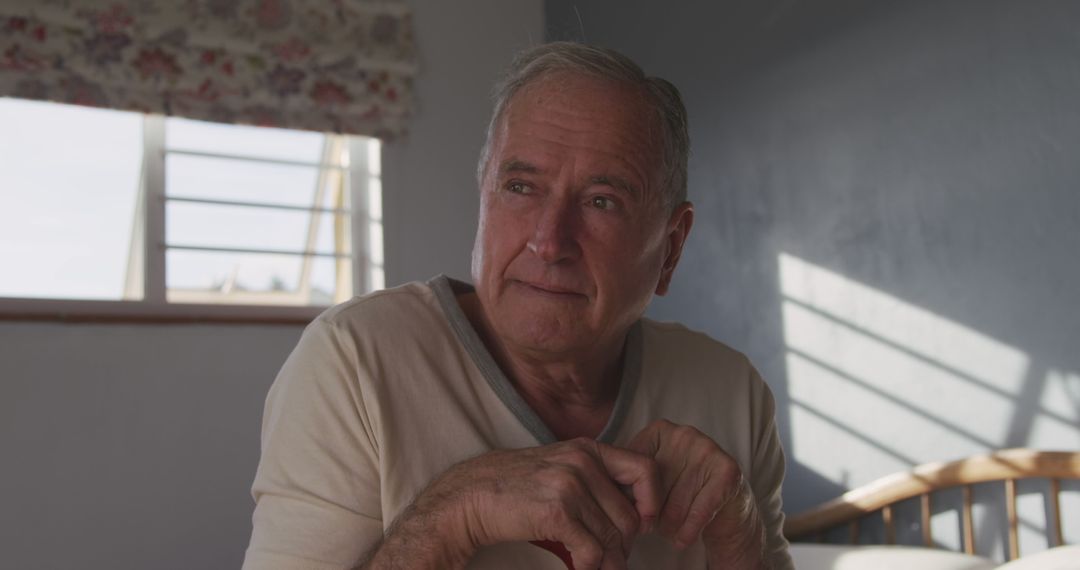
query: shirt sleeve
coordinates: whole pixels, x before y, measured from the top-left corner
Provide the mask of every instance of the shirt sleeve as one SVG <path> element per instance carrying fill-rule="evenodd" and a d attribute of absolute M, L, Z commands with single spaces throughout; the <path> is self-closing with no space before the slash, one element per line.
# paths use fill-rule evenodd
<path fill-rule="evenodd" d="M 245 556 L 244 570 L 323 570 L 351 568 L 383 537 L 383 525 L 380 501 L 379 454 L 376 435 L 363 402 L 360 378 L 364 372 L 354 343 L 332 323 L 320 317 L 307 328 L 272 385 L 265 404 L 261 440 L 261 457 L 252 489 L 255 507 L 251 540 Z"/>
<path fill-rule="evenodd" d="M 757 371 L 751 365 L 753 399 L 755 404 L 753 457 L 751 485 L 765 529 L 765 558 L 772 570 L 789 570 L 795 567 L 788 551 L 788 542 L 783 533 L 784 517 L 782 506 L 781 489 L 785 471 L 785 459 L 775 420 L 775 402 L 772 393 Z"/>

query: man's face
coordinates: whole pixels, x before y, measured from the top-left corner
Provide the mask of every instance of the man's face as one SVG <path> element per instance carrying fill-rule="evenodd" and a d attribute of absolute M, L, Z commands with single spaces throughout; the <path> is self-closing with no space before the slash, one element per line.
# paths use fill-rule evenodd
<path fill-rule="evenodd" d="M 665 205 L 659 184 L 660 136 L 654 112 L 645 105 L 639 93 L 622 86 L 585 76 L 562 73 L 549 76 L 519 90 L 506 106 L 493 138 L 489 159 L 482 179 L 480 220 L 473 255 L 473 278 L 486 318 L 501 340 L 540 353 L 578 352 L 617 341 L 644 310 L 654 292 L 663 295 L 693 217 L 688 203 L 671 212 Z"/>

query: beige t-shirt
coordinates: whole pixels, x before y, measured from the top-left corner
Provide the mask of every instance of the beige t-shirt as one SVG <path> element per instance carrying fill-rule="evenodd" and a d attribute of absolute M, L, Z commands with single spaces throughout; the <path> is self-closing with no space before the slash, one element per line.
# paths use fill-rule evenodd
<path fill-rule="evenodd" d="M 454 298 L 472 287 L 441 276 L 426 283 L 413 283 L 364 296 L 331 308 L 310 324 L 278 375 L 267 397 L 262 429 L 262 454 L 252 490 L 256 505 L 244 569 L 350 569 L 376 543 L 395 518 L 430 481 L 453 464 L 492 450 L 533 447 L 557 440 L 506 379 Z M 677 325 L 642 319 L 631 329 L 624 352 L 623 379 L 611 419 L 597 440 L 623 446 L 652 420 L 662 418 L 699 428 L 736 459 L 753 489 L 766 526 L 768 555 L 776 569 L 792 567 L 782 529 L 780 489 L 785 464 L 775 425 L 773 397 L 745 356 L 701 334 Z M 470 569 L 566 570 L 556 555 L 526 542 L 501 544 L 481 549 L 468 565 Z M 630 569 L 706 569 L 704 546 L 700 541 L 679 553 L 659 536 L 645 535 L 636 541 L 629 560 Z"/>

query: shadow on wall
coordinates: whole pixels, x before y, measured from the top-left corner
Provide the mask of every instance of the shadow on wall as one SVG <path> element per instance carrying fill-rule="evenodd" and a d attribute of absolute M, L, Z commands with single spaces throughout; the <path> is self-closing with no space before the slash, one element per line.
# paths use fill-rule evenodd
<path fill-rule="evenodd" d="M 872 480 L 884 472 L 900 472 L 922 463 L 927 439 L 940 457 L 958 457 L 1036 442 L 1044 449 L 1080 449 L 1080 373 L 1032 365 L 1026 353 L 969 328 L 783 252 L 778 258 L 792 436 L 789 457 L 827 480 L 845 488 Z M 1029 553 L 1047 548 L 1045 489 L 1029 483 L 1020 502 L 1021 550 Z M 981 552 L 992 554 L 1005 545 L 1000 526 L 993 524 L 1004 513 L 1002 491 L 983 486 L 975 495 L 979 503 L 976 544 Z M 943 546 L 958 548 L 958 502 L 939 503 L 932 527 L 954 531 L 934 535 Z M 1066 527 L 1066 541 L 1075 543 L 1080 536 L 1074 524 Z M 1067 492 L 1065 500 L 1074 503 L 1072 512 L 1080 512 L 1080 495 Z M 920 535 L 909 531 L 910 544 L 920 544 Z M 919 521 L 917 508 L 909 516 L 902 519 Z M 879 536 L 880 529 L 872 526 L 866 533 Z"/>
<path fill-rule="evenodd" d="M 1075 428 L 1080 408 L 1080 373 L 1034 366 L 1024 352 L 980 333 L 783 252 L 779 260 L 789 397 L 792 410 L 793 456 L 839 484 L 850 478 L 864 482 L 881 472 L 903 470 L 919 461 L 922 446 L 908 450 L 910 442 L 903 432 L 932 437 L 940 455 L 954 457 L 1028 443 L 1016 440 L 1021 433 L 1051 448 L 1080 448 L 1080 435 Z M 799 454 L 801 440 L 848 438 L 847 445 L 816 451 L 812 457 Z M 1021 413 L 1016 402 L 1033 401 L 1032 409 Z M 845 457 L 853 452 L 859 456 L 859 466 Z M 986 425 L 987 416 L 1005 420 Z M 835 400 L 835 394 L 846 394 L 842 401 Z"/>

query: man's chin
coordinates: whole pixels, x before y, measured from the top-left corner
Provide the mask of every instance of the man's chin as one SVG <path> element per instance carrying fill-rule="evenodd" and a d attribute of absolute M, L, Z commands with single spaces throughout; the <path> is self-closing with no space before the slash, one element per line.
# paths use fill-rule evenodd
<path fill-rule="evenodd" d="M 541 358 L 547 356 L 558 357 L 575 353 L 581 352 L 582 345 L 571 340 L 550 337 L 544 338 L 525 337 L 513 339 L 515 345 L 521 350 Z"/>
<path fill-rule="evenodd" d="M 589 344 L 590 333 L 582 327 L 552 320 L 550 315 L 533 315 L 508 323 L 501 335 L 520 348 L 534 352 L 555 354 L 571 352 Z"/>

